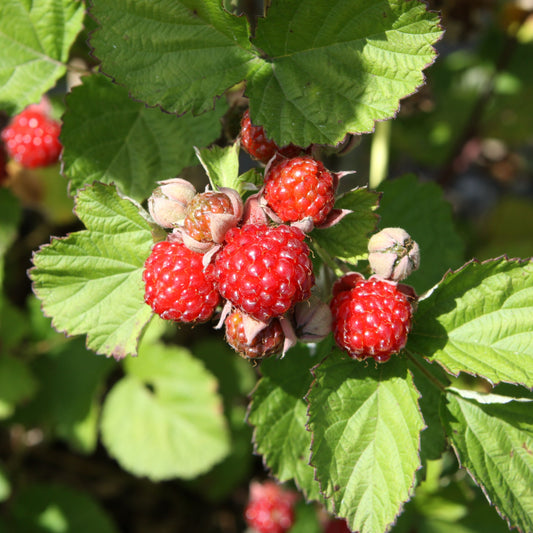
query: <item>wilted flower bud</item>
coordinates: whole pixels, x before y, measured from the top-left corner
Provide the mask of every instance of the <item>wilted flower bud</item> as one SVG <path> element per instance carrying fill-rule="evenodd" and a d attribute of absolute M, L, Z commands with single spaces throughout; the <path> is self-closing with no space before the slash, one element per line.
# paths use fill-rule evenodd
<path fill-rule="evenodd" d="M 192 184 L 186 180 L 179 178 L 175 178 L 159 182 L 159 187 L 156 188 L 148 200 L 148 206 L 150 214 L 156 223 L 165 228 L 174 228 L 184 220 L 187 207 L 188 204 L 196 194 L 196 190 Z"/>
<path fill-rule="evenodd" d="M 420 257 L 419 246 L 403 228 L 392 228 L 384 229 L 371 237 L 368 244 L 369 255 L 368 259 L 372 270 L 377 277 L 392 281 L 400 281 L 404 279 L 419 267 Z"/>

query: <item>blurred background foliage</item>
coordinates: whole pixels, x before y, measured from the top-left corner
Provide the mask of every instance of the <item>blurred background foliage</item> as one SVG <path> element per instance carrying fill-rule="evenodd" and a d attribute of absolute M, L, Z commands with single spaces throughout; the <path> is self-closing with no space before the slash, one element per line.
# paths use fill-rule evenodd
<path fill-rule="evenodd" d="M 5 263 L 0 271 L 3 291 L 0 295 L 0 532 L 66 532 L 239 532 L 245 529 L 242 513 L 250 479 L 267 475 L 259 457 L 252 455 L 251 428 L 243 421 L 248 394 L 257 380 L 258 371 L 223 348 L 210 327 L 182 328 L 166 325 L 163 338 L 190 349 L 217 379 L 231 436 L 231 450 L 225 460 L 206 474 L 191 481 L 155 482 L 126 473 L 108 456 L 98 438 L 98 419 L 105 394 L 124 374 L 119 364 L 88 353 L 81 338 L 68 339 L 52 330 L 32 292 L 26 273 L 34 250 L 54 236 L 80 229 L 59 165 L 38 171 L 27 171 L 10 162 L 0 192 L 0 255 Z M 324 161 L 331 170 L 357 169 L 349 184 L 375 184 L 411 173 L 441 188 L 450 205 L 465 248 L 464 257 L 452 257 L 454 269 L 471 256 L 481 260 L 506 254 L 510 257 L 533 257 L 533 67 L 533 2 L 529 0 L 431 0 L 428 7 L 441 12 L 445 33 L 438 45 L 439 58 L 426 72 L 427 82 L 418 92 L 404 100 L 395 120 L 377 124 L 375 133 L 351 140 L 352 148 L 341 155 L 324 149 Z M 441 532 L 506 531 L 507 527 L 486 504 L 479 490 L 460 473 L 452 453 L 435 462 L 394 531 Z M 87 68 L 95 65 L 85 41 L 95 22 L 86 17 L 85 28 L 71 51 L 71 64 Z M 229 10 L 261 13 L 261 2 L 231 0 L 224 3 Z M 50 93 L 57 117 L 62 116 L 66 79 Z M 302 510 L 301 531 L 318 530 L 316 515 Z M 460 376 L 463 386 L 484 390 L 488 384 Z M 235 133 L 230 124 L 220 145 L 231 141 Z M 13 210 L 11 196 L 18 197 L 21 208 Z M 255 163 L 243 156 L 243 170 Z M 0 112 L 0 128 L 9 118 Z M 416 219 L 416 204 L 401 209 L 412 209 Z M 190 168 L 189 177 L 201 172 Z"/>

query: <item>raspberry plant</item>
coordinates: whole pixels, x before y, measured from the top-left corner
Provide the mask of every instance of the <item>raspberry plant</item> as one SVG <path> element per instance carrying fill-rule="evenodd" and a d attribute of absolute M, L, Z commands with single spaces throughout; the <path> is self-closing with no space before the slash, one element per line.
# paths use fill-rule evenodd
<path fill-rule="evenodd" d="M 13 427 L 32 427 L 42 415 L 45 428 L 39 439 L 61 439 L 80 454 L 96 454 L 98 441 L 125 472 L 157 482 L 177 479 L 214 499 L 227 497 L 250 480 L 252 451 L 261 456 L 268 475 L 302 493 L 294 513 L 294 530 L 321 531 L 334 522 L 363 533 L 415 530 L 423 516 L 422 531 L 447 531 L 455 525 L 430 509 L 443 500 L 457 506 L 456 495 L 441 495 L 446 480 L 458 484 L 464 471 L 472 480 L 464 497 L 479 525 L 459 523 L 468 531 L 513 529 L 533 531 L 533 421 L 531 410 L 533 379 L 532 260 L 501 257 L 462 264 L 463 245 L 440 187 L 410 174 L 356 187 L 343 171 L 328 171 L 327 212 L 314 221 L 269 216 L 316 190 L 306 180 L 290 187 L 282 206 L 275 186 L 265 199 L 265 178 L 278 164 L 288 168 L 291 156 L 315 161 L 319 168 L 377 126 L 375 138 L 396 115 L 402 100 L 425 86 L 424 70 L 435 61 L 442 32 L 439 14 L 418 0 L 322 1 L 271 0 L 260 17 L 241 12 L 240 2 L 209 0 L 93 0 L 86 5 L 76 0 L 0 0 L 0 108 L 7 120 L 49 95 L 52 111 L 61 121 L 61 178 L 44 173 L 69 192 L 47 216 L 65 235 L 48 234 L 42 247 L 30 239 L 34 253 L 28 274 L 35 295 L 21 311 L 5 292 L 0 299 L 0 418 Z M 347 276 L 370 277 L 368 242 L 382 228 L 406 228 L 421 252 L 420 268 L 406 279 L 408 298 L 394 281 L 377 280 L 367 323 L 384 335 L 395 318 L 385 311 L 389 291 L 399 298 L 405 318 L 400 341 L 375 361 L 365 352 L 352 358 L 335 343 L 328 310 L 335 280 Z M 0 531 L 33 531 L 30 521 L 39 519 L 38 502 L 54 503 L 76 531 L 116 531 L 109 518 L 86 494 L 59 486 L 10 484 L 17 469 L 0 454 L 0 501 L 9 500 L 5 516 L 0 515 Z M 0 278 L 7 290 L 12 274 L 7 267 L 28 197 L 17 193 L 23 171 L 11 161 L 8 178 L 0 192 Z M 304 154 L 275 153 L 266 165 L 246 159 L 239 128 L 244 112 L 273 147 L 305 147 Z M 198 338 L 186 322 L 205 321 L 212 309 L 182 321 L 188 303 L 215 306 L 216 319 L 201 326 Z M 352 319 L 333 309 L 333 330 L 350 321 L 350 336 L 358 335 Z M 174 269 L 190 281 L 186 296 L 171 283 Z M 194 183 L 174 195 L 168 187 L 177 175 Z M 194 217 L 185 208 L 197 192 L 203 195 Z M 216 191 L 229 194 L 219 207 L 208 203 Z M 153 250 L 178 250 L 170 259 L 151 256 Z M 193 287 L 209 282 L 209 303 Z M 163 304 L 162 318 L 150 307 L 154 297 Z M 186 238 L 207 244 L 192 253 Z M 61 213 L 73 201 L 75 220 Z M 244 358 L 240 358 L 224 340 L 224 321 L 229 342 Z M 234 245 L 246 233 L 256 239 Z M 65 73 L 84 75 L 73 83 Z M 280 268 L 273 285 L 270 268 Z M 287 246 L 279 234 L 294 236 Z M 166 211 L 156 213 L 161 197 Z M 251 317 L 238 316 L 258 307 Z M 173 201 L 184 204 L 172 213 Z"/>

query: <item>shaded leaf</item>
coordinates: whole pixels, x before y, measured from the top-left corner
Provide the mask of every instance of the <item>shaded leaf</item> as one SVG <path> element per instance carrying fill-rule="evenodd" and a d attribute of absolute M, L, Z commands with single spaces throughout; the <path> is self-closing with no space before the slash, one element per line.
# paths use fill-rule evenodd
<path fill-rule="evenodd" d="M 444 199 L 442 190 L 435 183 L 421 182 L 413 175 L 405 175 L 403 177 L 382 183 L 379 188 L 383 192 L 378 211 L 380 218 L 380 228 L 391 227 L 403 227 L 419 245 L 421 253 L 420 268 L 409 276 L 405 283 L 411 285 L 420 293 L 428 289 L 440 280 L 445 272 L 450 268 L 457 268 L 464 263 L 464 245 L 455 228 L 450 204 Z"/>
<path fill-rule="evenodd" d="M 248 420 L 254 427 L 254 439 L 256 450 L 262 455 L 267 466 L 278 480 L 282 482 L 294 479 L 308 499 L 316 500 L 320 498 L 318 483 L 314 479 L 314 469 L 309 465 L 311 434 L 306 428 L 307 416 L 306 417 L 307 406 L 304 397 L 308 391 L 312 380 L 310 369 L 317 359 L 312 357 L 308 349 L 302 345 L 290 350 L 282 360 L 272 359 L 264 361 L 261 366 L 262 378 L 253 392 L 248 414 Z"/>
<path fill-rule="evenodd" d="M 166 114 L 157 109 L 150 108 L 129 98 L 127 90 L 113 83 L 102 74 L 84 78 L 83 85 L 76 87 L 67 97 L 67 111 L 63 117 L 61 140 L 64 146 L 62 158 L 64 174 L 69 178 L 71 192 L 96 180 L 106 183 L 115 183 L 123 193 L 141 201 L 149 196 L 159 180 L 173 178 L 185 167 L 196 163 L 194 147 L 208 145 L 220 135 L 221 124 L 220 119 L 227 108 L 226 101 L 220 101 L 214 110 L 199 117 L 193 117 L 189 114 L 182 117 Z"/>
<path fill-rule="evenodd" d="M 21 488 L 12 504 L 12 513 L 15 519 L 15 530 L 27 533 L 56 533 L 60 531 L 82 533 L 118 533 L 117 529 L 103 508 L 99 505 L 88 495 L 72 487 L 58 484 L 43 484 L 28 485 Z"/>
<path fill-rule="evenodd" d="M 361 3 L 350 0 L 338 0 L 331 2 L 312 0 L 303 4 L 297 1 L 273 2 L 264 19 L 259 19 L 253 44 L 263 52 L 265 59 L 251 74 L 247 84 L 246 94 L 250 97 L 251 123 L 263 125 L 268 136 L 282 146 L 292 143 L 301 146 L 317 143 L 334 145 L 342 141 L 347 132 L 358 133 L 373 131 L 375 121 L 390 118 L 397 112 L 400 99 L 414 92 L 425 81 L 421 71 L 433 61 L 436 54 L 432 46 L 441 35 L 437 14 L 428 12 L 422 2 L 393 0 L 367 0 Z"/>
<path fill-rule="evenodd" d="M 220 2 L 204 0 L 160 0 L 155 3 L 150 0 L 139 0 L 133 3 L 126 0 L 92 0 L 91 15 L 97 19 L 100 27 L 90 38 L 96 55 L 102 62 L 102 70 L 127 87 L 135 98 L 139 98 L 151 105 L 158 105 L 171 112 L 183 113 L 189 110 L 197 114 L 212 108 L 216 97 L 221 95 L 227 89 L 245 78 L 255 59 L 248 37 L 246 17 L 236 17 L 224 10 Z"/>
<path fill-rule="evenodd" d="M 20 402 L 29 398 L 35 393 L 37 386 L 37 382 L 26 364 L 22 361 L 14 357 L 6 355 L 0 355 L 0 420 L 8 417 L 13 413 L 15 408 Z"/>
<path fill-rule="evenodd" d="M 364 188 L 357 188 L 342 195 L 335 203 L 335 207 L 341 209 L 348 209 L 353 212 L 348 214 L 337 224 L 329 228 L 313 230 L 310 237 L 333 258 L 337 258 L 354 265 L 361 259 L 365 258 L 368 254 L 367 246 L 369 234 L 374 231 L 379 218 L 375 211 L 378 205 L 379 199 L 378 193 Z"/>
<path fill-rule="evenodd" d="M 462 466 L 466 467 L 476 482 L 480 484 L 489 500 L 495 505 L 500 514 L 504 516 L 510 525 L 524 532 L 533 530 L 533 494 L 531 490 L 533 483 L 533 413 L 531 400 L 510 398 L 491 394 L 470 393 L 466 391 L 450 390 L 446 397 L 446 402 L 442 404 L 443 416 L 447 427 L 447 431 Z"/>

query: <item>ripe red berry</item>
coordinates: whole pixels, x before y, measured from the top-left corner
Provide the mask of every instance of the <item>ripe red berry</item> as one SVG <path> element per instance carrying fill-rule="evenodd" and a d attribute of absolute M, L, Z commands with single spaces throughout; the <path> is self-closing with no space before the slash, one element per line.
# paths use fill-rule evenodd
<path fill-rule="evenodd" d="M 6 128 L 2 132 L 1 136 L 6 145 L 8 155 L 26 168 L 33 168 L 51 165 L 57 161 L 62 147 L 59 140 L 59 136 L 61 129 L 60 123 L 50 118 L 34 106 L 26 109 L 12 119 Z"/>
<path fill-rule="evenodd" d="M 184 229 L 190 237 L 201 242 L 207 242 L 212 241 L 212 234 L 210 220 L 211 214 L 234 214 L 231 200 L 226 194 L 212 191 L 208 191 L 194 196 L 187 206 L 186 215 L 184 221 Z"/>
<path fill-rule="evenodd" d="M 156 244 L 146 262 L 142 277 L 145 284 L 145 301 L 161 318 L 182 322 L 202 322 L 209 319 L 220 302 L 220 296 L 217 290 L 212 274 L 213 266 L 209 265 L 205 270 L 202 264 L 203 255 L 189 250 L 183 243 L 164 241 Z"/>
<path fill-rule="evenodd" d="M 294 513 L 293 508 L 298 494 L 284 490 L 273 482 L 265 482 L 264 484 L 252 483 L 250 500 L 245 510 L 245 518 L 248 525 L 259 533 L 285 533 L 291 528 L 294 522 Z"/>
<path fill-rule="evenodd" d="M 362 359 L 372 357 L 378 362 L 385 362 L 390 359 L 391 355 L 398 352 L 405 346 L 411 326 L 412 316 L 412 307 L 406 295 L 400 291 L 396 285 L 376 278 L 365 280 L 362 276 L 355 283 L 353 288 L 337 292 L 330 303 L 333 319 L 333 331 L 336 342 L 343 349 L 353 358 Z M 338 283 L 343 283 L 341 278 Z"/>
<path fill-rule="evenodd" d="M 290 309 L 298 302 L 309 298 L 314 281 L 312 265 L 309 255 L 309 249 L 304 240 L 304 233 L 297 228 L 283 225 L 272 227 L 261 224 L 249 224 L 239 228 L 231 228 L 226 235 L 226 243 L 216 257 L 215 264 L 215 274 L 221 295 L 228 300 L 236 307 L 260 321 L 267 322 L 270 318 L 280 316 Z"/>
<path fill-rule="evenodd" d="M 245 358 L 254 359 L 258 359 L 265 358 L 278 353 L 282 352 L 285 337 L 279 320 L 275 318 L 271 320 L 269 324 L 261 330 L 251 339 L 247 338 L 247 333 L 244 322 L 245 316 L 240 310 L 235 310 L 229 314 L 225 321 L 226 340 L 231 347 Z"/>
<path fill-rule="evenodd" d="M 286 157 L 294 157 L 298 155 L 302 152 L 301 148 L 290 144 L 282 148 L 278 147 L 276 143 L 266 137 L 262 126 L 254 126 L 251 122 L 248 109 L 246 110 L 241 120 L 241 131 L 240 136 L 241 140 L 241 144 L 246 151 L 254 158 L 266 164 L 277 152 Z"/>
<path fill-rule="evenodd" d="M 282 160 L 270 168 L 265 178 L 264 198 L 268 206 L 285 222 L 296 222 L 310 216 L 316 226 L 323 223 L 334 206 L 335 198 L 335 191 L 334 178 L 321 162 L 310 157 L 306 156 Z"/>

